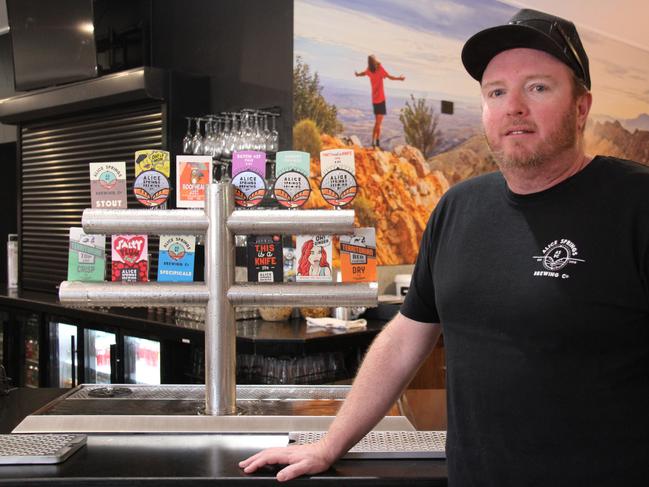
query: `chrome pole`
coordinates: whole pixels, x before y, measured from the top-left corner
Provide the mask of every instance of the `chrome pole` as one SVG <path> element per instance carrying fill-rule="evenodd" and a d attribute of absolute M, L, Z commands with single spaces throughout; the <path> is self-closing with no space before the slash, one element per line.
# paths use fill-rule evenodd
<path fill-rule="evenodd" d="M 130 234 L 179 235 L 201 235 L 205 233 L 208 223 L 205 213 L 202 209 L 190 210 L 159 210 L 137 209 L 117 210 L 85 209 L 82 216 L 82 225 L 85 233 L 108 235 L 124 233 Z"/>
<path fill-rule="evenodd" d="M 350 307 L 357 306 L 376 306 L 377 298 L 377 283 L 335 283 L 331 284 L 311 283 L 238 283 L 230 287 L 228 294 L 229 301 L 236 306 L 269 306 L 273 307 L 286 306 Z"/>
<path fill-rule="evenodd" d="M 205 240 L 205 281 L 210 294 L 206 309 L 205 340 L 206 415 L 219 415 L 234 414 L 236 410 L 236 329 L 234 307 L 227 297 L 228 290 L 234 283 L 235 253 L 234 237 L 226 223 L 233 210 L 234 203 L 232 186 L 226 182 L 217 182 L 206 186 L 206 213 L 209 223 Z"/>
<path fill-rule="evenodd" d="M 229 216 L 227 223 L 229 228 L 235 235 L 264 235 L 287 234 L 291 235 L 320 234 L 333 234 L 338 235 L 352 233 L 354 222 L 354 210 L 301 210 L 297 211 L 270 209 L 262 209 L 251 211 L 236 211 Z"/>
<path fill-rule="evenodd" d="M 60 284 L 59 293 L 59 299 L 62 304 L 73 306 L 110 306 L 131 307 L 154 306 L 205 306 L 208 301 L 209 295 L 207 286 L 202 282 L 182 283 L 176 283 L 140 282 L 136 283 L 116 282 L 81 282 L 65 281 Z"/>

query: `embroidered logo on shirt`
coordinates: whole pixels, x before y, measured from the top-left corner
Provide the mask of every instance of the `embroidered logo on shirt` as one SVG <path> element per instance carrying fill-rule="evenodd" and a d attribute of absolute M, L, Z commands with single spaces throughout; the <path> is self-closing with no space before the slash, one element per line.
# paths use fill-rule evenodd
<path fill-rule="evenodd" d="M 536 261 L 542 263 L 544 270 L 537 270 L 532 274 L 536 277 L 549 277 L 567 279 L 571 276 L 569 274 L 560 272 L 569 264 L 575 264 L 586 260 L 577 258 L 578 252 L 577 246 L 570 239 L 560 239 L 551 242 L 543 248 L 542 255 L 532 256 Z"/>

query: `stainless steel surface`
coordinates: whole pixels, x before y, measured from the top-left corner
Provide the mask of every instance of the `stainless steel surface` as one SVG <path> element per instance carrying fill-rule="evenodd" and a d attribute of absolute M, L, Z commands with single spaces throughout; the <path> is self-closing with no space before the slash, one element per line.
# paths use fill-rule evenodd
<path fill-rule="evenodd" d="M 354 210 L 284 210 L 265 209 L 261 210 L 242 210 L 234 211 L 228 219 L 227 224 L 232 233 L 243 235 L 262 235 L 285 234 L 297 235 L 304 234 L 345 234 L 353 232 L 354 216 Z"/>
<path fill-rule="evenodd" d="M 352 459 L 381 459 L 398 458 L 402 459 L 413 458 L 445 458 L 446 431 L 371 431 L 358 442 L 343 458 Z M 289 443 L 294 444 L 308 444 L 316 442 L 325 435 L 325 431 L 301 431 L 289 433 Z"/>
<path fill-rule="evenodd" d="M 86 435 L 60 434 L 44 434 L 26 435 L 4 434 L 0 436 L 0 465 L 13 464 L 53 464 L 62 462 L 84 445 L 86 444 Z"/>
<path fill-rule="evenodd" d="M 81 282 L 65 281 L 60 284 L 59 293 L 59 299 L 62 304 L 77 306 L 113 306 L 132 307 L 155 306 L 194 305 L 204 305 L 208 302 L 209 294 L 207 286 L 203 282 L 183 283 L 160 283 L 156 282 L 138 283 L 114 282 Z"/>
<path fill-rule="evenodd" d="M 334 418 L 333 416 L 237 416 L 233 415 L 219 416 L 172 416 L 158 415 L 154 416 L 140 415 L 132 416 L 107 414 L 99 416 L 95 415 L 58 416 L 30 415 L 14 429 L 13 433 L 179 433 L 282 433 L 286 434 L 291 431 L 320 431 L 327 430 Z M 412 425 L 404 416 L 386 416 L 375 426 L 374 431 L 395 431 L 414 430 Z"/>
<path fill-rule="evenodd" d="M 206 186 L 206 215 L 210 223 L 205 238 L 205 280 L 211 295 L 206 308 L 205 331 L 205 378 L 206 382 L 205 395 L 206 406 L 205 413 L 209 415 L 235 414 L 236 410 L 236 328 L 234 324 L 234 306 L 226 297 L 228 290 L 234 283 L 235 251 L 234 235 L 230 231 L 226 223 L 233 210 L 234 201 L 232 184 L 225 182 L 217 182 Z"/>
<path fill-rule="evenodd" d="M 227 295 L 228 299 L 233 305 L 274 306 L 376 306 L 378 299 L 378 287 L 376 283 L 333 283 L 329 284 L 313 283 L 237 283 L 229 288 Z"/>
<path fill-rule="evenodd" d="M 130 388 L 131 394 L 110 398 L 114 400 L 131 400 L 135 399 L 158 400 L 205 400 L 205 385 L 163 385 L 117 384 L 107 385 L 83 384 L 72 391 L 65 399 L 70 400 L 94 400 L 93 392 L 103 389 L 112 388 Z M 285 386 L 263 385 L 236 385 L 236 392 L 238 400 L 290 400 L 301 399 L 320 400 L 324 399 L 331 400 L 344 400 L 352 386 L 345 385 L 297 385 Z"/>
<path fill-rule="evenodd" d="M 327 429 L 351 387 L 347 386 L 266 386 L 244 385 L 238 386 L 237 415 L 213 416 L 204 414 L 204 386 L 182 385 L 165 385 L 155 386 L 122 384 L 109 387 L 132 389 L 133 395 L 112 398 L 92 397 L 89 393 L 107 387 L 102 385 L 81 385 L 27 417 L 13 432 L 18 433 L 79 432 L 93 433 L 104 432 L 120 433 L 125 432 L 188 432 L 271 433 L 295 431 L 319 431 Z M 376 426 L 375 430 L 415 430 L 405 416 L 387 416 Z"/>
<path fill-rule="evenodd" d="M 103 234 L 108 235 L 121 233 L 167 235 L 189 235 L 204 234 L 208 227 L 208 219 L 203 209 L 193 210 L 166 210 L 132 209 L 123 210 L 113 209 L 85 209 L 82 216 L 82 225 L 85 232 L 89 234 Z"/>

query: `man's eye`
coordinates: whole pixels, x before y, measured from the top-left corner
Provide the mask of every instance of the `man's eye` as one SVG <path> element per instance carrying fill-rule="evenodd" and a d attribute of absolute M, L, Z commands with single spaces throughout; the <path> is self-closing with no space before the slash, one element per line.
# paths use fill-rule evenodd
<path fill-rule="evenodd" d="M 490 97 L 495 98 L 493 97 L 498 97 L 504 94 L 504 90 L 500 89 L 493 89 L 489 94 Z"/>
<path fill-rule="evenodd" d="M 532 86 L 532 90 L 535 92 L 543 92 L 547 90 L 547 87 L 544 85 L 540 84 L 536 84 Z"/>

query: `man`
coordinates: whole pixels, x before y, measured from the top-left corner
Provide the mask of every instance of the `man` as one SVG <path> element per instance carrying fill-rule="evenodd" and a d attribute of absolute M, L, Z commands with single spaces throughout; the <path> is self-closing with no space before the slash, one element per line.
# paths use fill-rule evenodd
<path fill-rule="evenodd" d="M 447 454 L 450 486 L 574 486 L 649 485 L 649 170 L 637 164 L 612 158 L 586 156 L 583 147 L 583 133 L 591 103 L 588 59 L 572 22 L 532 10 L 521 10 L 505 25 L 481 31 L 466 42 L 462 56 L 464 66 L 481 85 L 484 132 L 501 171 L 462 182 L 449 190 L 434 211 L 425 232 L 409 292 L 399 315 L 389 324 L 368 353 L 349 396 L 324 440 L 311 446 L 264 451 L 241 463 L 247 473 L 267 463 L 289 464 L 277 475 L 280 480 L 325 469 L 370 429 L 389 407 L 435 342 L 443 325 L 447 360 L 448 408 Z"/>

